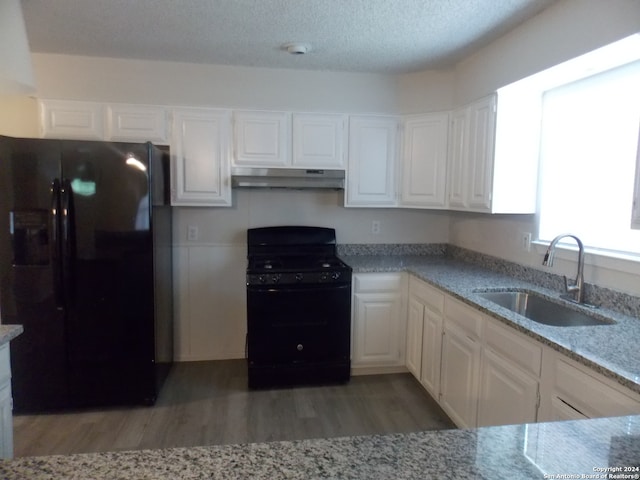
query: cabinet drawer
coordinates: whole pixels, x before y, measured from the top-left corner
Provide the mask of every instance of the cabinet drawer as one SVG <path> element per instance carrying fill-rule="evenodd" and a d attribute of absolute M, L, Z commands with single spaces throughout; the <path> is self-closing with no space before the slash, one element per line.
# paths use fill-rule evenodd
<path fill-rule="evenodd" d="M 452 299 L 449 297 L 445 297 L 444 308 L 444 312 L 446 319 L 455 323 L 468 334 L 478 339 L 481 335 L 483 317 L 481 313 L 462 303 Z"/>
<path fill-rule="evenodd" d="M 630 397 L 608 385 L 591 375 L 566 362 L 562 359 L 558 358 L 555 365 L 555 380 L 554 389 L 557 396 L 584 415 L 592 418 L 597 417 L 636 414 L 640 413 L 640 401 Z"/>
<path fill-rule="evenodd" d="M 374 273 L 368 274 L 360 274 L 354 275 L 354 291 L 359 293 L 366 292 L 400 291 L 402 288 L 402 274 L 398 273 L 386 273 L 382 274 Z"/>
<path fill-rule="evenodd" d="M 539 377 L 541 372 L 542 354 L 542 346 L 527 338 L 523 335 L 511 330 L 507 327 L 500 325 L 495 320 L 488 320 L 484 331 L 486 345 L 507 359 L 516 363 L 527 372 Z"/>
<path fill-rule="evenodd" d="M 441 313 L 444 311 L 444 300 L 445 296 L 443 292 L 419 279 L 412 276 L 410 278 L 410 293 L 419 298 L 423 303 L 436 312 Z"/>

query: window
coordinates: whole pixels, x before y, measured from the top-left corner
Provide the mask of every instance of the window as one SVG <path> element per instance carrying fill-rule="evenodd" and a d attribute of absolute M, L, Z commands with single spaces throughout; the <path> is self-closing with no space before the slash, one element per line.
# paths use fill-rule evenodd
<path fill-rule="evenodd" d="M 608 250 L 640 253 L 640 231 L 630 228 L 640 117 L 640 61 L 597 74 L 544 92 L 542 101 L 540 145 L 539 220 L 539 240 L 552 240 L 557 234 L 569 232 L 579 236 L 586 246 Z"/>
<path fill-rule="evenodd" d="M 640 118 L 640 33 L 554 67 L 498 90 L 499 97 L 507 100 L 510 112 L 518 111 L 518 122 L 511 122 L 525 130 L 526 135 L 520 134 L 518 153 L 539 157 L 537 221 L 539 241 L 550 241 L 558 234 L 571 233 L 580 237 L 587 248 L 640 256 L 640 230 L 631 230 L 631 223 Z"/>

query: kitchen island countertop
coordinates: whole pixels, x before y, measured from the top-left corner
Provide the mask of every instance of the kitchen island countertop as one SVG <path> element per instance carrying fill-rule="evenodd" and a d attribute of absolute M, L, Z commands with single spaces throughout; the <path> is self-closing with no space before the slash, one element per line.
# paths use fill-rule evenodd
<path fill-rule="evenodd" d="M 13 324 L 1 325 L 0 323 L 0 346 L 1 346 L 9 342 L 15 338 L 23 332 L 23 325 L 11 325 Z"/>
<path fill-rule="evenodd" d="M 639 478 L 640 458 L 640 416 L 561 422 L 398 434 L 199 447 L 18 458 L 10 461 L 0 461 L 0 479 L 131 480 L 250 479 L 254 480 L 305 479 L 386 479 L 516 479 L 520 480 L 550 478 Z M 622 473 L 630 476 L 613 476 Z"/>

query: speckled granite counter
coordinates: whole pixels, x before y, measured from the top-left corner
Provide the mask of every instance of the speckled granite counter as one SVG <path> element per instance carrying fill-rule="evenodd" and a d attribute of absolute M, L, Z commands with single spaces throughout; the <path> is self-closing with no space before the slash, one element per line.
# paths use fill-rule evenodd
<path fill-rule="evenodd" d="M 516 288 L 535 292 L 557 299 L 561 289 L 560 285 L 553 289 L 543 287 L 536 283 L 491 270 L 483 266 L 439 255 L 341 255 L 342 259 L 352 267 L 354 272 L 382 272 L 407 271 L 479 310 L 510 325 L 526 334 L 635 391 L 640 393 L 640 349 L 637 344 L 640 337 L 640 318 L 603 308 L 588 311 L 593 314 L 602 315 L 614 320 L 615 324 L 598 326 L 558 327 L 544 325 L 527 319 L 480 297 L 473 292 L 479 289 L 497 289 Z M 627 305 L 625 309 L 635 313 L 636 305 Z"/>
<path fill-rule="evenodd" d="M 0 478 L 7 480 L 18 479 L 113 480 L 270 479 L 312 479 L 395 479 L 516 479 L 520 480 L 550 478 L 639 478 L 640 458 L 640 416 L 600 419 L 432 432 L 234 445 L 41 457 L 29 457 L 0 462 Z M 627 477 L 615 477 L 619 473 L 631 475 Z"/>
<path fill-rule="evenodd" d="M 23 328 L 22 325 L 0 325 L 0 346 L 1 346 L 9 342 L 15 338 L 23 332 Z"/>

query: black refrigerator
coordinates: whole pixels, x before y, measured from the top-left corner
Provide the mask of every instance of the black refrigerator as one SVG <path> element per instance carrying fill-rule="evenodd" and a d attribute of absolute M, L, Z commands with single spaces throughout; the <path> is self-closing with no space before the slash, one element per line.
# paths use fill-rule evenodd
<path fill-rule="evenodd" d="M 25 332 L 10 343 L 14 408 L 15 413 L 31 413 L 100 406 L 152 404 L 171 366 L 173 355 L 171 212 L 167 192 L 169 152 L 149 144 L 14 138 L 0 137 L 0 316 L 3 324 L 22 324 Z"/>

